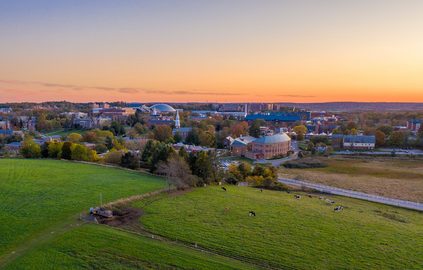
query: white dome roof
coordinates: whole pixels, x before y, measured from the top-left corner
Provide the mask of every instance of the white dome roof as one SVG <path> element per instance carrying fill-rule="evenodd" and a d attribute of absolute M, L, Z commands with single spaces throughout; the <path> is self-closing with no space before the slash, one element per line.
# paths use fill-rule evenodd
<path fill-rule="evenodd" d="M 176 112 L 176 110 L 174 108 L 167 104 L 155 104 L 150 107 L 150 110 L 154 110 L 160 112 Z"/>

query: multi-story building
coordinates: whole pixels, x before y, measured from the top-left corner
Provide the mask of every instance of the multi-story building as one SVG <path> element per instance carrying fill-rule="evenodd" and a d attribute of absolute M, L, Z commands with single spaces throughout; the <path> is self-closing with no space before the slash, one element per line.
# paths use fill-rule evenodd
<path fill-rule="evenodd" d="M 8 114 L 12 112 L 12 108 L 7 106 L 0 106 L 0 113 Z"/>
<path fill-rule="evenodd" d="M 418 132 L 422 125 L 422 120 L 418 119 L 413 119 L 408 121 L 407 122 L 407 128 L 412 131 L 414 132 Z"/>

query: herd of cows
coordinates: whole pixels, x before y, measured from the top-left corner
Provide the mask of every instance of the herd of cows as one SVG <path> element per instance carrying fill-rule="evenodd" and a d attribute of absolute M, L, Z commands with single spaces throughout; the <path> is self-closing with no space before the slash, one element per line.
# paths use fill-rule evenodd
<path fill-rule="evenodd" d="M 324 197 L 323 196 L 319 196 L 319 200 L 323 200 L 327 203 L 332 205 L 336 202 L 332 200 Z M 339 205 L 333 209 L 334 212 L 338 212 L 343 210 L 344 208 L 343 206 Z M 255 217 L 256 215 L 255 211 L 251 210 L 250 210 L 248 215 L 251 217 Z M 302 196 L 298 194 L 294 194 L 294 198 L 298 200 L 299 200 L 303 197 Z M 221 187 L 222 190 L 226 192 L 227 192 L 227 188 L 225 187 Z M 306 194 L 309 198 L 313 198 L 314 196 L 310 194 Z M 263 189 L 260 189 L 260 192 L 263 192 Z M 287 193 L 291 193 L 288 189 Z"/>

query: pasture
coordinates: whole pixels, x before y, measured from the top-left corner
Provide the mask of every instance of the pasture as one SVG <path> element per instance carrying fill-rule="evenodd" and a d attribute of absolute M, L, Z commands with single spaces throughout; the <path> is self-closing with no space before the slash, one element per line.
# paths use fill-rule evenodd
<path fill-rule="evenodd" d="M 423 217 L 421 213 L 343 197 L 329 197 L 339 205 L 344 206 L 344 211 L 333 212 L 334 206 L 316 197 L 310 198 L 304 195 L 298 200 L 292 195 L 284 192 L 266 191 L 245 187 L 227 186 L 227 193 L 218 187 L 196 189 L 181 196 L 163 195 L 161 199 L 149 199 L 134 204 L 144 210 L 144 214 L 141 218 L 142 225 L 148 230 L 171 239 L 176 239 L 200 245 L 221 254 L 226 254 L 232 257 L 254 261 L 258 265 L 287 269 L 421 269 L 423 261 Z M 250 210 L 256 211 L 257 217 L 248 216 Z"/>
<path fill-rule="evenodd" d="M 322 168 L 298 169 L 291 169 L 281 168 L 280 171 L 282 177 L 302 180 L 358 191 L 394 198 L 419 202 L 423 202 L 423 160 L 404 159 L 392 158 L 347 158 L 337 157 L 323 158 L 322 156 L 321 160 L 329 166 Z"/>
<path fill-rule="evenodd" d="M 145 193 L 165 187 L 165 181 L 160 178 L 143 174 L 112 168 L 54 160 L 0 159 L 0 263 L 5 254 L 11 254 L 21 247 L 29 244 L 33 240 L 50 234 L 53 229 L 77 218 L 80 212 L 86 211 L 92 206 L 100 204 L 100 193 L 104 203 L 137 194 Z"/>
<path fill-rule="evenodd" d="M 250 266 L 224 257 L 198 251 L 171 243 L 163 242 L 100 225 L 84 225 L 60 236 L 19 258 L 5 268 L 8 269 L 93 269 L 214 269 L 218 270 L 235 269 L 254 269 Z"/>

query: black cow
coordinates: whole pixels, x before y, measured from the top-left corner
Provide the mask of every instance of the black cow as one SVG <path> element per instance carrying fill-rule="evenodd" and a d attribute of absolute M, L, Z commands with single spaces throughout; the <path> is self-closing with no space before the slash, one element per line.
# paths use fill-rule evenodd
<path fill-rule="evenodd" d="M 300 199 L 302 197 L 300 195 L 296 195 L 294 196 L 296 199 Z"/>
<path fill-rule="evenodd" d="M 342 211 L 343 210 L 343 206 L 338 206 L 334 208 L 334 211 L 339 212 L 337 211 Z"/>
<path fill-rule="evenodd" d="M 225 191 L 226 191 L 228 190 L 224 187 L 220 187 Z"/>
<path fill-rule="evenodd" d="M 249 216 L 254 216 L 255 218 L 256 214 L 255 211 L 249 211 Z"/>

